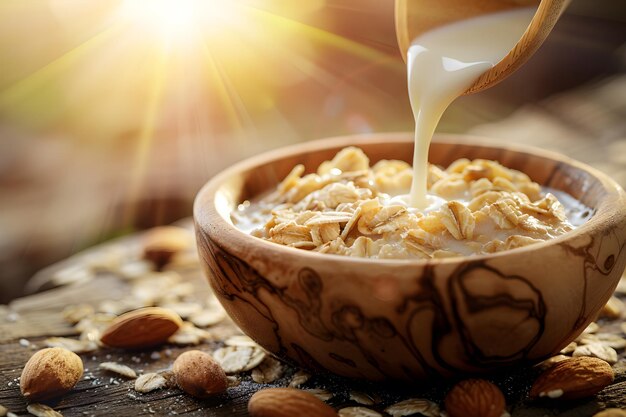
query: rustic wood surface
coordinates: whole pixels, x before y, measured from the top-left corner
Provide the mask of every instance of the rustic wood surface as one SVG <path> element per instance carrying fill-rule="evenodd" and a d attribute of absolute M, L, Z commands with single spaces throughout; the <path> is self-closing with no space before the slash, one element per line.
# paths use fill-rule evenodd
<path fill-rule="evenodd" d="M 79 382 L 73 391 L 52 405 L 66 416 L 125 416 L 178 415 L 245 416 L 247 401 L 252 393 L 268 385 L 253 383 L 248 372 L 240 375 L 242 383 L 225 394 L 208 400 L 200 401 L 190 398 L 177 389 L 169 389 L 141 395 L 133 390 L 133 382 L 97 369 L 99 362 L 116 361 L 130 366 L 141 373 L 168 369 L 176 355 L 190 347 L 167 345 L 159 349 L 137 352 L 104 349 L 81 355 L 85 365 L 85 378 Z M 26 415 L 26 402 L 19 392 L 18 380 L 24 364 L 37 348 L 43 347 L 43 340 L 50 336 L 76 336 L 76 332 L 63 318 L 61 312 L 65 306 L 79 302 L 98 305 L 101 301 L 119 299 L 130 290 L 128 282 L 112 274 L 101 274 L 89 280 L 64 286 L 20 299 L 0 308 L 0 404 L 18 415 Z M 533 403 L 526 400 L 527 393 L 538 371 L 532 368 L 510 369 L 489 377 L 504 389 L 511 414 L 515 416 L 592 416 L 596 411 L 609 407 L 626 407 L 626 360 L 622 349 L 620 361 L 615 365 L 616 378 L 614 383 L 590 400 L 565 403 Z M 352 381 L 328 375 L 314 375 L 303 387 L 327 389 L 335 395 L 328 403 L 338 408 L 357 404 L 349 398 L 351 390 L 361 391 L 381 399 L 380 403 L 371 407 L 380 411 L 386 406 L 406 398 L 428 398 L 440 404 L 451 383 L 444 381 L 430 381 L 424 386 L 396 386 L 389 384 Z M 210 295 L 210 290 L 197 267 L 188 267 L 177 271 L 194 287 L 196 296 Z M 80 255 L 45 270 L 35 277 L 38 282 L 50 284 L 59 271 L 83 262 L 84 257 Z M 601 322 L 601 331 L 619 334 L 623 331 L 620 320 Z M 288 366 L 283 377 L 270 386 L 287 386 L 297 369 Z M 115 241 L 113 245 L 130 248 L 137 244 L 139 237 L 135 235 Z M 222 345 L 218 340 L 205 343 L 195 348 L 212 351 Z M 217 325 L 238 332 L 230 321 Z"/>

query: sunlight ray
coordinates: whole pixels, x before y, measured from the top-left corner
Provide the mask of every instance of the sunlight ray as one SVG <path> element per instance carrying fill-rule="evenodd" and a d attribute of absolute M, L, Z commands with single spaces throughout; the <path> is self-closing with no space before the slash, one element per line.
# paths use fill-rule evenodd
<path fill-rule="evenodd" d="M 12 104 L 34 92 L 42 85 L 50 81 L 50 79 L 71 68 L 76 62 L 76 61 L 87 53 L 102 45 L 116 35 L 120 33 L 121 26 L 117 25 L 108 28 L 100 32 L 81 44 L 75 47 L 31 74 L 13 84 L 0 93 L 0 109 L 11 106 Z"/>
<path fill-rule="evenodd" d="M 147 171 L 151 145 L 158 122 L 158 115 L 161 108 L 164 88 L 167 72 L 170 54 L 170 45 L 166 45 L 159 55 L 153 69 L 153 73 L 149 80 L 150 89 L 148 101 L 142 126 L 138 136 L 135 154 L 135 160 L 133 164 L 133 170 L 130 180 L 127 196 L 129 200 L 135 204 L 129 205 L 129 209 L 124 215 L 124 219 L 123 224 L 130 226 L 136 219 L 137 209 L 137 205 L 140 201 L 141 193 Z"/>
<path fill-rule="evenodd" d="M 239 31 L 238 34 L 244 39 L 245 43 L 252 46 L 255 51 L 262 51 L 259 55 L 265 61 L 273 60 L 275 62 L 279 62 L 286 66 L 290 66 L 295 68 L 302 73 L 318 82 L 326 87 L 329 87 L 338 81 L 338 77 L 322 67 L 313 60 L 306 57 L 301 53 L 295 52 L 293 48 L 288 48 L 275 42 L 263 42 L 258 36 L 254 36 L 244 31 Z"/>
<path fill-rule="evenodd" d="M 241 6 L 253 14 L 261 20 L 268 22 L 274 27 L 296 32 L 301 35 L 305 35 L 326 45 L 331 46 L 359 57 L 373 61 L 389 61 L 389 55 L 370 47 L 344 37 L 310 25 L 248 5 Z M 390 62 L 388 65 L 397 67 Z"/>
<path fill-rule="evenodd" d="M 246 128 L 253 124 L 249 114 L 239 96 L 233 93 L 233 89 L 229 81 L 224 74 L 210 49 L 208 44 L 204 41 L 202 50 L 204 61 L 209 70 L 209 74 L 213 82 L 211 84 L 217 91 L 218 98 L 225 108 L 231 126 L 234 127 L 239 134 L 245 132 Z"/>

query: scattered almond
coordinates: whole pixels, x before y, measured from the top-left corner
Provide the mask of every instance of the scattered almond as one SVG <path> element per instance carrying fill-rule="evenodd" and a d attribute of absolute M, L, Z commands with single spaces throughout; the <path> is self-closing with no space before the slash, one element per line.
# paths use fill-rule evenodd
<path fill-rule="evenodd" d="M 504 413 L 506 403 L 503 395 L 499 388 L 490 382 L 482 379 L 469 379 L 460 382 L 454 386 L 445 399 L 445 407 L 446 411 L 450 417 L 499 417 Z"/>
<path fill-rule="evenodd" d="M 193 245 L 193 238 L 191 233 L 187 230 L 180 227 L 170 226 L 162 226 L 150 230 L 144 237 L 144 257 L 154 263 L 157 268 L 161 268 L 167 264 L 175 254 L 189 248 Z"/>
<path fill-rule="evenodd" d="M 37 401 L 46 400 L 60 396 L 71 390 L 80 379 L 83 373 L 83 364 L 81 358 L 74 353 L 66 349 L 57 347 L 43 349 L 35 353 L 27 362 L 22 372 L 20 379 L 20 389 L 22 393 L 27 399 Z"/>
<path fill-rule="evenodd" d="M 229 386 L 226 374 L 220 365 L 207 353 L 196 350 L 191 350 L 180 355 L 175 361 L 173 365 L 173 371 L 178 385 L 182 390 L 191 395 L 198 398 L 205 398 L 218 393 L 224 392 Z"/>
<path fill-rule="evenodd" d="M 608 363 L 600 359 L 589 357 L 578 357 L 559 362 L 549 369 L 542 373 L 532 386 L 530 393 L 530 398 L 556 398 L 568 400 L 582 398 L 592 396 L 614 381 L 614 371 Z"/>
<path fill-rule="evenodd" d="M 1 405 L 0 406 L 0 417 L 5 417 L 7 415 L 8 411 L 9 410 L 5 407 Z"/>
<path fill-rule="evenodd" d="M 155 346 L 163 343 L 182 326 L 182 320 L 177 314 L 167 309 L 156 307 L 147 307 L 126 313 L 113 320 L 103 333 L 100 340 L 104 344 L 111 347 L 131 349 L 141 349 Z"/>
<path fill-rule="evenodd" d="M 248 403 L 248 411 L 251 417 L 292 417 L 296 416 L 319 417 L 337 417 L 338 415 L 333 408 L 329 406 L 314 396 L 301 390 L 290 388 L 270 388 L 256 392 L 250 399 Z"/>

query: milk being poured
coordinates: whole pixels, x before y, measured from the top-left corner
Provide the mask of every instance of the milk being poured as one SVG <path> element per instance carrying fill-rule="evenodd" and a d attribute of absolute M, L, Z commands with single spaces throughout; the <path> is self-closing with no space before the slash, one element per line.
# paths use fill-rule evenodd
<path fill-rule="evenodd" d="M 416 123 L 414 156 L 413 163 L 413 179 L 410 195 L 405 197 L 410 206 L 423 210 L 438 205 L 433 196 L 427 195 L 427 160 L 430 141 L 437 125 L 443 113 L 453 100 L 461 95 L 475 82 L 477 78 L 496 64 L 509 53 L 524 33 L 535 13 L 536 8 L 524 8 L 510 11 L 496 13 L 461 21 L 432 30 L 415 39 L 410 46 L 407 59 L 409 96 Z"/>

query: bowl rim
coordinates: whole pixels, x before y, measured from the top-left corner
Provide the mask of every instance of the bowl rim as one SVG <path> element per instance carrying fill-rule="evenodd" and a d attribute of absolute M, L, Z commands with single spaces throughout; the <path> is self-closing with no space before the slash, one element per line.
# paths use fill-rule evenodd
<path fill-rule="evenodd" d="M 607 195 L 596 208 L 594 214 L 587 222 L 573 230 L 548 240 L 522 247 L 489 254 L 480 254 L 447 258 L 419 259 L 386 259 L 355 257 L 334 254 L 320 253 L 282 245 L 255 237 L 239 229 L 220 214 L 216 207 L 215 196 L 222 186 L 235 175 L 295 154 L 302 154 L 330 148 L 340 148 L 387 142 L 413 142 L 413 132 L 378 132 L 374 133 L 340 136 L 314 140 L 272 150 L 245 159 L 221 171 L 207 182 L 196 195 L 193 207 L 193 216 L 196 233 L 200 234 L 199 229 L 221 248 L 229 248 L 228 253 L 244 252 L 251 247 L 262 248 L 265 256 L 294 257 L 318 261 L 322 259 L 330 263 L 399 266 L 403 267 L 416 266 L 420 267 L 468 262 L 477 262 L 530 252 L 540 251 L 546 247 L 582 238 L 590 232 L 610 228 L 621 221 L 626 223 L 626 194 L 620 185 L 607 175 L 581 162 L 556 152 L 526 145 L 506 143 L 493 138 L 461 134 L 436 133 L 432 140 L 437 143 L 475 145 L 519 152 L 539 157 L 548 158 L 586 172 L 599 181 Z M 210 219 L 218 219 L 214 224 Z"/>

